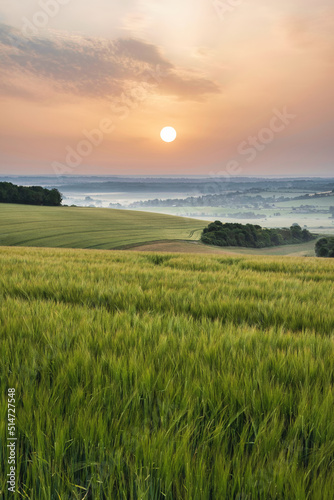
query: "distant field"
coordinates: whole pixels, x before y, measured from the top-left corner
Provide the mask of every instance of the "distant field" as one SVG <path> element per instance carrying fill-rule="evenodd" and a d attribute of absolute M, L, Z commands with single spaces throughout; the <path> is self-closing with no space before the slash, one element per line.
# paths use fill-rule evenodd
<path fill-rule="evenodd" d="M 16 389 L 17 461 L 18 498 L 34 500 L 233 500 L 332 500 L 334 488 L 334 392 L 334 299 L 333 295 L 334 265 L 331 259 L 163 254 L 55 249 L 0 247 L 0 304 L 0 405 L 3 410 L 0 425 L 0 497 L 6 499 L 7 456 L 6 395 L 9 386 Z"/>
<path fill-rule="evenodd" d="M 94 249 L 127 249 L 133 247 L 138 250 L 147 250 L 198 253 L 234 253 L 260 255 L 287 255 L 314 256 L 314 242 L 304 244 L 284 246 L 262 249 L 251 249 L 230 247 L 225 249 L 203 245 L 198 241 L 203 228 L 207 225 L 206 221 L 149 212 L 95 208 L 53 207 L 41 207 L 22 205 L 0 204 L 0 245 L 17 246 L 52 247 Z M 197 247 L 187 240 L 191 240 L 197 243 Z M 147 243 L 150 247 L 146 248 Z"/>
<path fill-rule="evenodd" d="M 111 249 L 123 246 L 159 240 L 188 239 L 186 240 L 198 239 L 206 223 L 201 221 L 166 215 L 135 211 L 91 208 L 51 207 L 42 207 L 22 205 L 0 204 L 0 245 L 19 246 L 54 247 L 104 249 Z"/>
<path fill-rule="evenodd" d="M 174 252 L 204 254 L 226 254 L 261 255 L 293 256 L 297 257 L 308 256 L 308 257 L 315 256 L 315 241 L 292 245 L 285 245 L 259 249 L 235 247 L 222 247 L 205 245 L 198 241 L 189 242 L 185 241 L 176 241 L 170 242 L 167 241 L 163 242 L 159 242 L 147 243 L 143 245 L 134 246 L 131 250 L 138 251 Z"/>

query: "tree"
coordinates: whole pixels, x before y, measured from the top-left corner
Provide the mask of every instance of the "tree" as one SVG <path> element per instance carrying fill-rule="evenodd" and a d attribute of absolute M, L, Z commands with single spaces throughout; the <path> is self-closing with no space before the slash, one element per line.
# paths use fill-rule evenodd
<path fill-rule="evenodd" d="M 329 256 L 329 252 L 328 248 L 324 246 L 325 247 L 321 247 L 318 252 L 318 256 L 321 257 L 327 257 Z"/>
<path fill-rule="evenodd" d="M 62 201 L 62 196 L 60 192 L 56 189 L 53 189 L 49 191 L 46 197 L 45 204 L 45 205 L 54 206 L 60 206 Z"/>

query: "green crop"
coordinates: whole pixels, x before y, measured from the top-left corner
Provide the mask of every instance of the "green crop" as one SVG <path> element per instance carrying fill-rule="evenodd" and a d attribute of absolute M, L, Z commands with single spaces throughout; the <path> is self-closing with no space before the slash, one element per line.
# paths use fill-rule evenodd
<path fill-rule="evenodd" d="M 198 255 L 1 247 L 0 251 L 1 431 L 0 489 L 4 499 L 185 500 L 264 499 L 328 500 L 333 498 L 334 484 L 333 353 L 334 309 L 333 287 L 334 267 L 330 259 Z M 10 496 L 7 491 L 7 388 L 16 389 L 17 447 L 17 493 Z"/>

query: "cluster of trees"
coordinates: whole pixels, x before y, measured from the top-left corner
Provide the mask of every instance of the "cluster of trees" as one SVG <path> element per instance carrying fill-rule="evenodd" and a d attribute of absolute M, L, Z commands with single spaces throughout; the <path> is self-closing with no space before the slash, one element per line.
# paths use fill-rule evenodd
<path fill-rule="evenodd" d="M 62 201 L 62 194 L 56 189 L 51 189 L 51 190 L 38 186 L 33 186 L 29 187 L 23 186 L 18 186 L 9 182 L 0 182 L 0 203 L 9 203 L 33 205 L 60 206 Z"/>
<path fill-rule="evenodd" d="M 221 246 L 236 246 L 256 248 L 261 248 L 288 244 L 292 244 L 306 242 L 316 238 L 308 230 L 302 229 L 297 223 L 289 228 L 279 229 L 271 229 L 263 228 L 258 225 L 234 223 L 223 223 L 219 221 L 215 221 L 202 231 L 201 241 L 206 244 Z"/>
<path fill-rule="evenodd" d="M 315 248 L 316 253 L 317 257 L 329 257 L 333 258 L 334 256 L 334 237 L 330 237 L 326 238 L 324 237 L 317 241 Z"/>

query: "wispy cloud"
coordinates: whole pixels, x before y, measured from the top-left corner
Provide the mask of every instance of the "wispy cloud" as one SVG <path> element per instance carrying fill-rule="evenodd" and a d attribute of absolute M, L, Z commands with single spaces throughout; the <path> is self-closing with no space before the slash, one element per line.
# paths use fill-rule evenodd
<path fill-rule="evenodd" d="M 3 93 L 8 91 L 10 73 L 20 74 L 41 79 L 59 91 L 87 97 L 102 98 L 111 98 L 119 96 L 128 86 L 141 85 L 144 79 L 143 75 L 155 71 L 158 66 L 162 77 L 158 92 L 166 95 L 170 95 L 183 100 L 202 100 L 207 94 L 220 92 L 218 85 L 202 76 L 185 69 L 176 67 L 162 55 L 161 50 L 156 46 L 147 42 L 131 38 L 121 38 L 114 40 L 110 40 L 74 35 L 73 36 L 54 31 L 44 35 L 26 36 L 19 31 L 1 23 L 0 28 L 0 47 L 1 53 L 0 64 L 3 74 L 8 77 L 3 79 L 3 83 L 0 89 Z"/>

